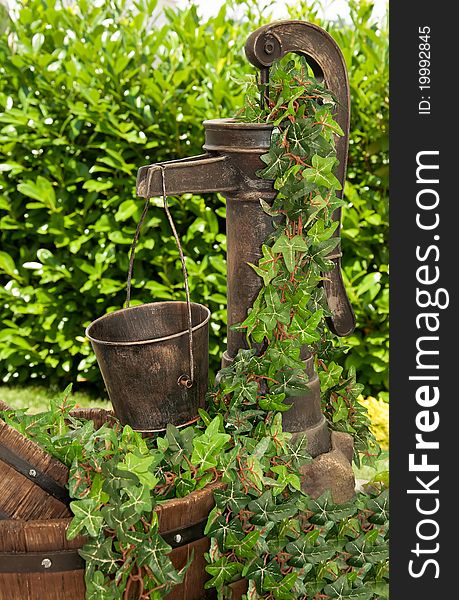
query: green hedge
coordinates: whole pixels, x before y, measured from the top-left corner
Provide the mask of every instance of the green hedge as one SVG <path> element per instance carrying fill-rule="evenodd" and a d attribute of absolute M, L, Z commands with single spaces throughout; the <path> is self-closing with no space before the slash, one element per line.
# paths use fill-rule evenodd
<path fill-rule="evenodd" d="M 23 0 L 18 17 L 11 21 L 0 11 L 0 315 L 3 325 L 0 335 L 0 360 L 3 381 L 24 382 L 33 379 L 62 384 L 74 379 L 102 384 L 93 354 L 83 330 L 96 316 L 123 306 L 129 247 L 143 204 L 135 195 L 135 171 L 143 164 L 202 153 L 203 134 L 201 123 L 205 118 L 232 116 L 241 105 L 245 74 L 252 72 L 242 52 L 245 39 L 254 28 L 270 20 L 268 11 L 261 16 L 255 0 L 227 2 L 216 16 L 203 21 L 193 5 L 183 10 L 167 11 L 164 25 L 155 16 L 156 0 L 76 1 L 69 7 L 41 0 Z M 357 365 L 361 379 L 374 394 L 385 388 L 387 372 L 387 254 L 385 247 L 387 228 L 387 31 L 371 24 L 371 5 L 352 3 L 354 25 L 326 25 L 345 53 L 351 79 L 353 106 L 352 138 L 346 194 L 350 204 L 344 219 L 345 270 L 359 326 L 350 340 L 354 352 L 345 359 Z M 189 195 L 170 201 L 187 257 L 193 300 L 204 301 L 213 312 L 210 348 L 212 371 L 217 370 L 225 335 L 225 269 L 224 202 L 222 197 Z M 183 298 L 179 257 L 159 201 L 150 210 L 136 254 L 133 297 L 136 302 Z M 318 22 L 316 11 L 299 3 L 289 10 L 290 16 Z"/>

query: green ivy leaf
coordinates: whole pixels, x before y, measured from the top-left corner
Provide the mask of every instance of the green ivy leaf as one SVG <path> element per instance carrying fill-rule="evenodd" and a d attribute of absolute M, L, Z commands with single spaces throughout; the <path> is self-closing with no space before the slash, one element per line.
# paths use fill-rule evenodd
<path fill-rule="evenodd" d="M 220 515 L 213 518 L 211 523 L 208 522 L 204 533 L 218 542 L 219 548 L 223 551 L 225 547 L 228 533 L 231 532 L 237 536 L 243 533 L 242 525 L 239 519 L 235 518 L 228 522 L 226 515 Z M 222 509 L 218 509 L 217 513 Z"/>
<path fill-rule="evenodd" d="M 101 514 L 110 528 L 116 530 L 118 536 L 122 537 L 132 525 L 139 521 L 139 515 L 133 510 L 122 509 L 122 498 L 115 495 L 111 496 L 111 504 L 110 504 L 101 508 Z"/>
<path fill-rule="evenodd" d="M 145 512 L 150 512 L 152 509 L 152 501 L 150 491 L 145 485 L 127 488 L 125 492 L 129 499 L 121 505 L 121 511 L 133 511 L 137 514 L 140 515 Z"/>
<path fill-rule="evenodd" d="M 163 581 L 167 580 L 168 573 L 170 570 L 170 562 L 167 555 L 172 549 L 157 532 L 155 528 L 150 531 L 150 535 L 146 542 L 137 549 L 138 557 L 138 566 L 140 567 L 145 565 L 149 567 L 155 574 L 159 578 Z"/>
<path fill-rule="evenodd" d="M 242 573 L 242 566 L 239 562 L 230 561 L 227 556 L 222 556 L 220 559 L 206 566 L 206 570 L 212 577 L 205 585 L 206 589 L 213 588 L 219 588 L 226 583 L 234 580 Z"/>
<path fill-rule="evenodd" d="M 113 547 L 113 538 L 102 536 L 85 544 L 79 552 L 80 556 L 86 561 L 94 565 L 104 568 L 104 572 L 108 574 L 114 574 L 118 569 L 122 561 L 122 555 L 114 552 Z"/>
<path fill-rule="evenodd" d="M 341 421 L 348 421 L 349 411 L 344 400 L 341 396 L 336 397 L 338 398 L 332 399 L 330 403 L 333 411 L 332 418 L 332 423 L 337 423 Z"/>
<path fill-rule="evenodd" d="M 296 155 L 303 157 L 308 156 L 310 153 L 311 142 L 320 132 L 320 126 L 311 127 L 311 119 L 301 119 L 289 125 L 287 136 L 288 141 L 290 145 L 290 152 Z"/>
<path fill-rule="evenodd" d="M 328 521 L 337 522 L 350 517 L 356 513 L 357 509 L 354 503 L 348 503 L 337 505 L 332 502 L 330 491 L 327 490 L 326 492 L 316 499 L 309 498 L 306 503 L 308 509 L 314 514 L 310 518 L 311 522 L 316 524 L 325 525 Z"/>
<path fill-rule="evenodd" d="M 351 589 L 349 585 L 347 576 L 343 575 L 336 580 L 335 582 L 324 587 L 324 593 L 328 595 L 331 599 L 344 600 L 371 600 L 373 595 L 372 591 L 361 587 L 357 588 Z"/>
<path fill-rule="evenodd" d="M 252 267 L 257 274 L 263 279 L 263 283 L 265 287 L 268 286 L 272 279 L 277 275 L 279 268 L 278 262 L 275 259 L 273 251 L 269 246 L 263 245 L 262 248 L 263 257 L 259 261 L 257 266 L 249 262 L 247 264 Z"/>
<path fill-rule="evenodd" d="M 360 537 L 346 544 L 345 549 L 351 556 L 348 560 L 349 564 L 354 566 L 361 567 L 367 563 L 373 564 L 386 561 L 388 556 L 388 545 L 384 542 L 377 544 L 372 544 L 367 535 L 361 535 Z M 375 531 L 376 535 L 379 532 Z"/>
<path fill-rule="evenodd" d="M 281 580 L 281 575 L 279 565 L 274 561 L 270 561 L 267 565 L 264 560 L 260 558 L 257 558 L 245 566 L 242 571 L 242 575 L 247 578 L 255 581 L 259 593 L 263 593 L 265 586 L 265 581 L 269 575 L 272 579 L 268 580 L 268 585 L 273 585 L 272 578 L 275 582 Z"/>
<path fill-rule="evenodd" d="M 234 448 L 231 450 L 220 454 L 219 463 L 219 469 L 221 473 L 222 481 L 227 483 L 231 483 L 237 481 L 237 476 L 236 463 L 237 457 L 239 450 L 237 443 Z"/>
<path fill-rule="evenodd" d="M 304 370 L 289 369 L 285 369 L 277 375 L 278 384 L 274 385 L 271 389 L 274 394 L 284 393 L 288 396 L 298 396 L 302 395 L 309 390 L 308 383 L 308 378 L 304 372 Z"/>
<path fill-rule="evenodd" d="M 240 484 L 230 483 L 225 490 L 215 490 L 214 495 L 216 506 L 222 509 L 228 506 L 231 511 L 238 514 L 240 510 L 246 507 L 250 500 L 250 496 L 243 493 L 240 488 Z"/>
<path fill-rule="evenodd" d="M 193 435 L 193 429 L 189 427 L 181 431 L 178 428 L 171 424 L 167 424 L 166 432 L 166 436 L 168 443 L 168 449 L 173 453 L 170 459 L 173 465 L 178 465 L 182 462 L 185 455 L 189 455 L 192 451 L 193 445 L 192 441 Z"/>
<path fill-rule="evenodd" d="M 336 163 L 336 159 L 334 156 L 323 158 L 316 153 L 312 158 L 312 167 L 304 170 L 303 175 L 306 181 L 313 183 L 319 186 L 323 186 L 329 188 L 339 190 L 341 189 L 341 185 L 338 179 L 333 175 L 332 170 Z"/>
<path fill-rule="evenodd" d="M 99 512 L 99 507 L 97 501 L 93 499 L 83 499 L 70 502 L 70 507 L 74 515 L 67 532 L 67 537 L 69 540 L 73 539 L 81 532 L 86 532 L 92 537 L 97 537 L 102 528 L 103 522 L 103 518 Z"/>
<path fill-rule="evenodd" d="M 292 502 L 280 501 L 277 505 L 274 501 L 272 491 L 269 489 L 259 497 L 249 503 L 248 509 L 255 514 L 251 517 L 251 522 L 256 525 L 264 525 L 270 522 L 274 522 L 275 523 L 291 517 L 297 513 L 298 507 Z"/>
<path fill-rule="evenodd" d="M 386 488 L 380 495 L 375 498 L 369 499 L 366 503 L 366 508 L 372 512 L 368 519 L 372 523 L 383 525 L 388 522 L 389 516 L 389 493 Z"/>
<path fill-rule="evenodd" d="M 319 376 L 321 387 L 322 392 L 324 392 L 330 388 L 335 386 L 339 383 L 343 368 L 339 365 L 338 365 L 333 361 L 328 364 L 327 368 L 319 371 Z"/>
<path fill-rule="evenodd" d="M 333 118 L 328 107 L 325 106 L 316 111 L 315 116 L 315 121 L 320 127 L 324 133 L 328 130 L 338 135 L 343 136 L 344 134 L 343 130 L 339 125 Z"/>
<path fill-rule="evenodd" d="M 240 558 L 252 558 L 256 556 L 253 549 L 257 542 L 260 536 L 260 530 L 255 530 L 250 532 L 246 535 L 241 537 L 234 534 L 233 532 L 229 531 L 226 540 L 226 546 L 235 552 L 236 556 Z"/>
<path fill-rule="evenodd" d="M 301 491 L 301 484 L 299 476 L 292 472 L 288 470 L 287 466 L 283 465 L 279 465 L 277 466 L 271 467 L 271 471 L 277 475 L 276 483 L 277 485 L 273 492 L 273 496 L 277 496 L 288 486 L 296 490 Z"/>
<path fill-rule="evenodd" d="M 100 505 L 107 503 L 110 499 L 109 495 L 105 493 L 102 489 L 104 479 L 100 473 L 96 473 L 93 477 L 91 488 L 89 495 L 90 498 L 95 499 L 98 503 Z"/>
<path fill-rule="evenodd" d="M 129 451 L 125 456 L 124 460 L 117 465 L 120 471 L 127 471 L 136 475 L 141 484 L 154 488 L 158 482 L 158 479 L 152 473 L 151 469 L 155 462 L 155 456 L 150 455 L 146 456 L 140 456 Z"/>
<path fill-rule="evenodd" d="M 184 497 L 196 489 L 196 482 L 189 479 L 178 477 L 175 482 L 175 486 L 177 497 Z"/>
<path fill-rule="evenodd" d="M 268 394 L 263 398 L 259 398 L 258 403 L 260 407 L 264 410 L 268 411 L 283 412 L 287 411 L 291 406 L 291 404 L 284 403 L 286 396 L 285 392 L 278 394 Z"/>
<path fill-rule="evenodd" d="M 296 265 L 296 252 L 307 252 L 308 246 L 303 237 L 297 235 L 290 238 L 283 233 L 276 241 L 272 247 L 273 253 L 282 253 L 285 264 L 289 272 L 293 272 Z"/>
<path fill-rule="evenodd" d="M 273 579 L 268 575 L 266 577 L 264 587 L 265 589 L 273 592 L 274 597 L 277 600 L 291 600 L 292 596 L 293 589 L 298 578 L 298 573 L 293 572 L 284 576 L 281 581 L 277 581 Z"/>
<path fill-rule="evenodd" d="M 334 547 L 330 545 L 322 543 L 317 545 L 314 544 L 314 540 L 317 536 L 312 536 L 306 535 L 306 536 L 288 544 L 285 549 L 292 556 L 289 560 L 289 565 L 300 568 L 303 568 L 305 564 L 309 563 L 313 565 L 329 560 L 337 553 Z"/>
<path fill-rule="evenodd" d="M 86 572 L 85 576 L 86 600 L 115 600 L 113 585 L 109 578 L 106 578 L 101 571 L 97 570 L 89 575 Z"/>
<path fill-rule="evenodd" d="M 230 440 L 230 435 L 219 432 L 221 420 L 217 415 L 212 421 L 204 433 L 193 440 L 193 452 L 191 458 L 192 463 L 199 467 L 199 472 L 203 472 L 217 466 L 218 462 L 218 455 L 222 448 Z"/>
<path fill-rule="evenodd" d="M 129 471 L 125 468 L 118 468 L 115 460 L 112 459 L 105 462 L 103 462 L 101 467 L 103 475 L 106 477 L 102 487 L 103 491 L 111 495 L 118 490 L 130 487 L 132 485 L 136 485 L 139 483 L 139 479 L 137 475 Z"/>
<path fill-rule="evenodd" d="M 69 491 L 71 497 L 81 499 L 85 497 L 88 493 L 90 489 L 91 482 L 86 478 L 86 470 L 76 461 L 74 461 L 70 469 L 69 475 L 69 479 L 68 483 Z"/>
<path fill-rule="evenodd" d="M 287 451 L 285 455 L 282 458 L 287 462 L 291 462 L 293 467 L 297 469 L 304 465 L 309 463 L 312 459 L 308 451 L 308 440 L 306 435 L 299 435 L 293 443 L 288 442 L 286 447 Z"/>
<path fill-rule="evenodd" d="M 319 340 L 320 340 L 320 333 L 316 329 L 319 324 L 322 320 L 324 314 L 323 310 L 317 310 L 308 320 L 304 321 L 298 313 L 293 318 L 288 332 L 297 336 L 302 344 L 311 344 Z"/>
<path fill-rule="evenodd" d="M 314 224 L 308 231 L 308 237 L 313 245 L 318 244 L 327 240 L 331 237 L 338 227 L 340 222 L 334 221 L 330 226 L 326 227 L 323 219 L 318 219 Z"/>
<path fill-rule="evenodd" d="M 268 166 L 257 173 L 262 178 L 275 180 L 277 176 L 281 176 L 290 164 L 290 159 L 285 156 L 283 149 L 276 146 L 271 146 L 269 152 L 261 156 L 261 160 Z"/>

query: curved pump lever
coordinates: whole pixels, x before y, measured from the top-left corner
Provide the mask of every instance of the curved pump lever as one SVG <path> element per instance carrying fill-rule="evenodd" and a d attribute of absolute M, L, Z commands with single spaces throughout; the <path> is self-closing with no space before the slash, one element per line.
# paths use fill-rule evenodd
<path fill-rule="evenodd" d="M 327 32 L 313 24 L 301 21 L 280 21 L 261 27 L 251 34 L 246 42 L 245 49 L 248 60 L 261 71 L 260 82 L 266 85 L 269 81 L 269 66 L 289 52 L 294 52 L 305 57 L 316 78 L 323 80 L 326 87 L 332 91 L 337 99 L 336 120 L 345 134 L 336 140 L 336 148 L 339 164 L 335 173 L 343 188 L 345 179 L 349 136 L 350 102 L 348 76 L 343 56 L 337 44 Z M 341 268 L 341 251 L 339 245 L 327 258 L 335 262 L 335 268 L 324 275 L 324 287 L 329 307 L 332 314 L 329 324 L 332 331 L 339 336 L 349 335 L 355 328 L 355 317 L 343 283 Z M 333 220 L 341 222 L 341 209 L 337 209 L 333 214 Z M 334 234 L 339 237 L 339 226 Z M 343 189 L 337 195 L 342 198 Z"/>

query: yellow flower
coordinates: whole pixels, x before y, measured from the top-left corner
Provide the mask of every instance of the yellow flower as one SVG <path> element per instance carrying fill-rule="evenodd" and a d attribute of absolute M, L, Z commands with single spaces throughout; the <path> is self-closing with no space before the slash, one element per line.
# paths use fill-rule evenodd
<path fill-rule="evenodd" d="M 369 417 L 371 421 L 371 429 L 377 440 L 383 449 L 387 450 L 389 445 L 389 404 L 377 398 L 370 396 L 366 398 L 360 397 L 358 401 L 367 408 Z"/>

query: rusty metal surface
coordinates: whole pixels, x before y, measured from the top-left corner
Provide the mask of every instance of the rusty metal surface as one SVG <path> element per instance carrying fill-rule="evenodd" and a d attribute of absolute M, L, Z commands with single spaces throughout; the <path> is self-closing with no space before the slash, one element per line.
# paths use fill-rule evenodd
<path fill-rule="evenodd" d="M 309 392 L 306 392 L 301 395 L 288 398 L 285 400 L 292 407 L 282 415 L 283 424 L 283 428 L 296 436 L 306 435 L 308 440 L 308 451 L 312 458 L 329 451 L 330 447 L 330 435 L 326 420 L 322 414 L 321 403 L 320 381 L 314 367 L 314 356 L 310 353 L 305 353 L 306 358 L 304 358 L 305 370 L 309 378 L 308 384 Z"/>
<path fill-rule="evenodd" d="M 261 284 L 260 280 L 248 263 L 257 264 L 261 254 L 261 247 L 267 237 L 272 230 L 272 218 L 261 210 L 258 202 L 244 200 L 237 197 L 227 197 L 227 319 L 228 323 L 227 340 L 227 354 L 231 357 L 235 357 L 239 349 L 247 347 L 245 332 L 232 330 L 230 326 L 244 321 L 247 316 L 248 308 L 252 306 L 260 290 Z"/>
<path fill-rule="evenodd" d="M 213 156 L 206 154 L 183 160 L 173 161 L 140 167 L 137 178 L 137 195 L 147 198 L 163 195 L 161 166 L 168 170 L 165 178 L 165 190 L 167 195 L 176 195 L 186 193 L 209 193 L 236 190 L 239 182 L 227 156 Z"/>
<path fill-rule="evenodd" d="M 195 358 L 195 375 L 193 384 L 190 388 L 180 385 L 179 378 L 189 370 L 187 307 L 186 302 L 157 302 L 115 311 L 96 320 L 86 329 L 86 335 L 91 341 L 115 413 L 122 423 L 131 425 L 136 430 L 149 432 L 163 430 L 169 422 L 177 426 L 184 426 L 193 422 L 198 418 L 198 408 L 204 408 L 208 376 L 208 324 L 211 312 L 204 306 L 192 303 L 193 341 L 193 351 Z"/>
<path fill-rule="evenodd" d="M 267 79 L 267 72 L 274 61 L 291 52 L 304 56 L 317 78 L 322 79 L 324 83 L 334 94 L 337 100 L 335 118 L 345 134 L 336 140 L 336 147 L 339 164 L 335 173 L 344 188 L 348 151 L 350 112 L 350 97 L 348 77 L 344 58 L 337 44 L 328 33 L 316 25 L 301 21 L 290 20 L 276 22 L 259 28 L 249 36 L 245 47 L 246 55 L 251 63 L 262 70 L 262 75 Z M 324 287 L 332 316 L 329 320 L 330 329 L 339 336 L 349 335 L 355 329 L 355 317 L 344 286 L 341 271 L 341 260 L 340 247 L 333 250 L 335 269 L 325 274 Z M 333 216 L 334 220 L 341 222 L 341 209 L 337 209 Z M 339 227 L 334 235 L 339 237 Z M 337 195 L 342 198 L 343 189 Z"/>

